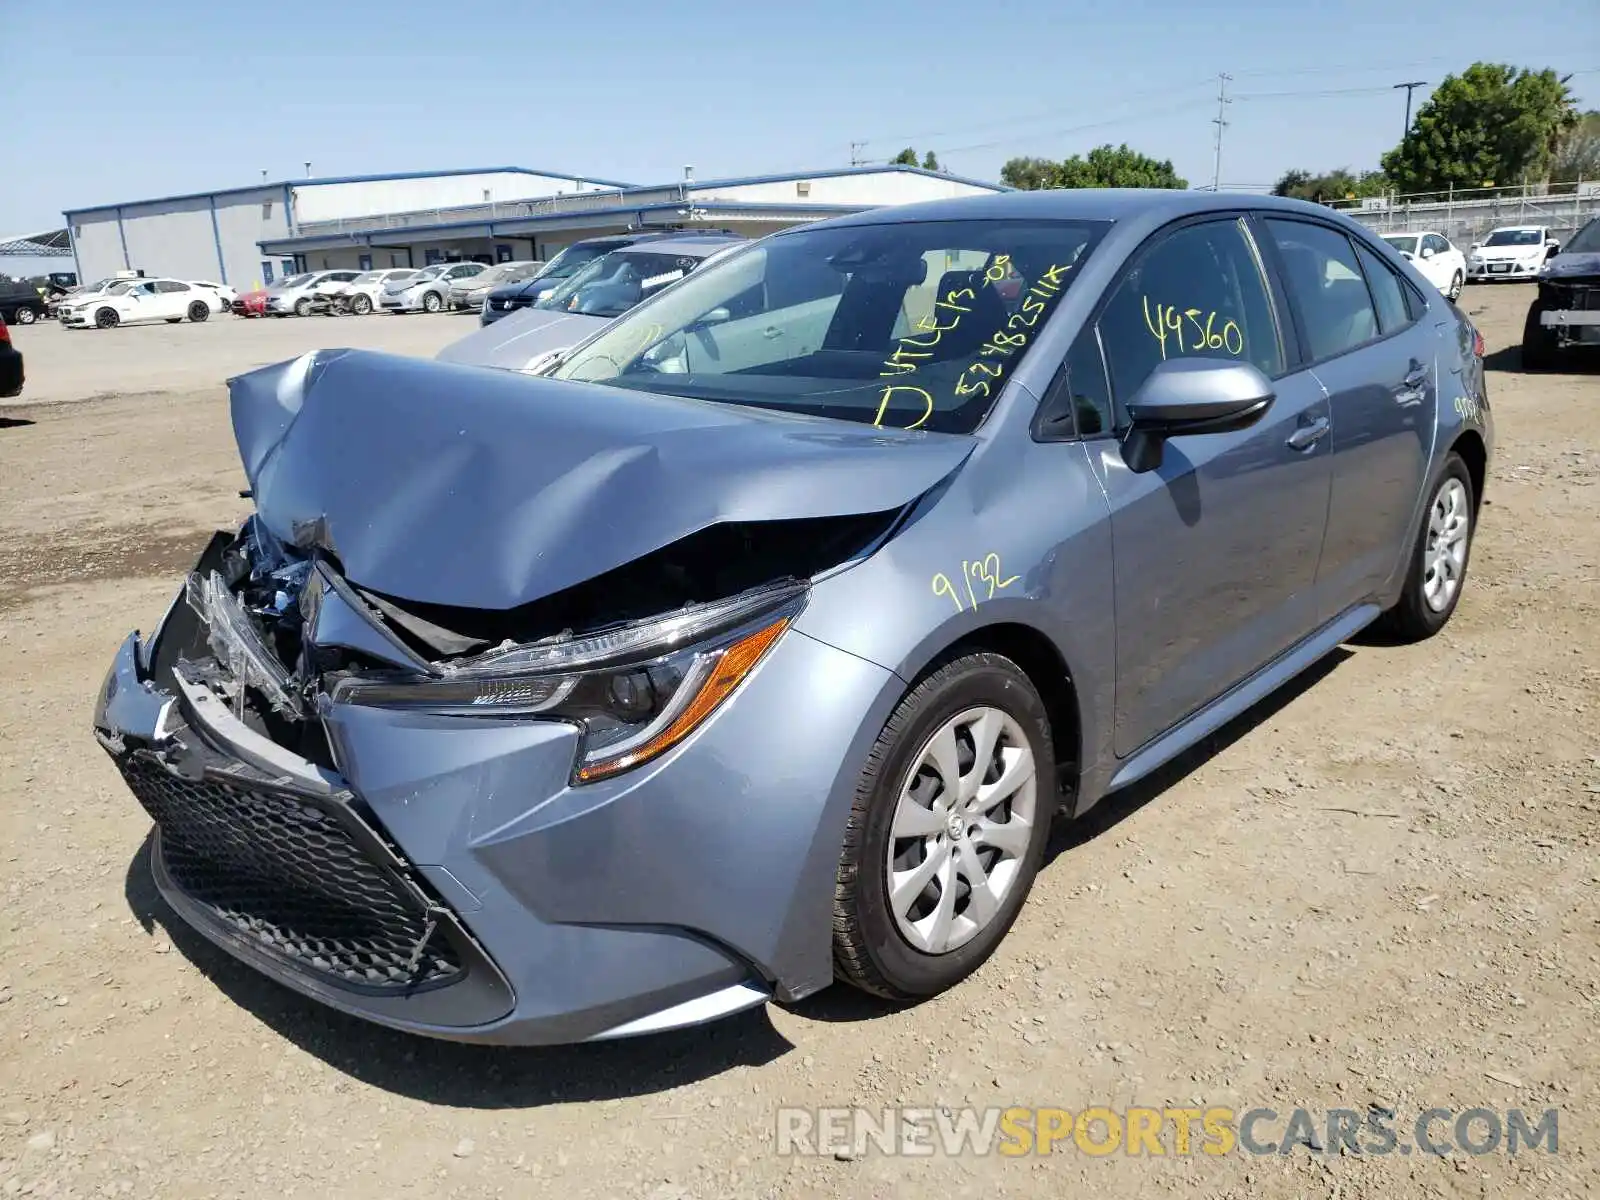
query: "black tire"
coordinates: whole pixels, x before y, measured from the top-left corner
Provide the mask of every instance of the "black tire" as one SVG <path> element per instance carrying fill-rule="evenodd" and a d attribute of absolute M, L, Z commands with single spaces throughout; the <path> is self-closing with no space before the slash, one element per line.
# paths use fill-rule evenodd
<path fill-rule="evenodd" d="M 1413 642 L 1425 640 L 1440 631 L 1451 618 L 1465 589 L 1472 545 L 1476 531 L 1477 501 L 1470 473 L 1460 455 L 1452 450 L 1447 456 L 1443 470 L 1433 484 L 1413 546 L 1404 588 L 1397 604 L 1385 613 L 1381 624 L 1390 635 L 1400 641 Z M 1452 482 L 1459 484 L 1465 491 L 1466 541 L 1455 589 L 1444 606 L 1437 609 L 1428 602 L 1425 589 L 1428 572 L 1427 558 L 1430 547 L 1430 523 L 1436 507 Z"/>
<path fill-rule="evenodd" d="M 1559 365 L 1560 353 L 1555 331 L 1540 324 L 1540 317 L 1544 310 L 1542 304 L 1536 300 L 1530 307 L 1525 321 L 1522 339 L 1522 368 L 1528 371 L 1542 371 L 1551 369 Z"/>
<path fill-rule="evenodd" d="M 899 702 L 872 750 L 858 786 L 846 827 L 834 901 L 835 976 L 869 993 L 905 1001 L 931 996 L 954 986 L 982 965 L 1007 933 L 1025 901 L 1043 859 L 1057 802 L 1057 779 L 1051 730 L 1044 704 L 1026 674 L 1013 661 L 994 653 L 973 653 L 938 664 Z M 947 721 L 978 705 L 998 709 L 1017 722 L 1036 763 L 1033 827 L 1010 888 L 986 926 L 957 948 L 936 955 L 914 947 L 901 932 L 888 902 L 890 837 L 901 789 L 917 766 L 927 743 Z"/>
<path fill-rule="evenodd" d="M 13 323 L 19 325 L 32 325 L 37 319 L 37 314 L 32 308 L 26 307 L 22 307 L 17 309 L 13 315 Z"/>
<path fill-rule="evenodd" d="M 362 316 L 369 314 L 373 307 L 371 299 L 364 294 L 359 293 L 349 300 L 348 305 L 349 310 L 355 315 Z"/>
<path fill-rule="evenodd" d="M 113 309 L 108 307 L 99 309 L 95 314 L 94 323 L 98 329 L 108 329 L 116 327 L 120 322 L 119 314 Z"/>
<path fill-rule="evenodd" d="M 307 298 L 301 298 L 294 303 L 293 310 L 294 314 L 298 317 L 308 317 L 311 312 L 311 301 Z"/>
<path fill-rule="evenodd" d="M 443 303 L 436 292 L 428 292 L 423 296 L 422 303 L 423 310 L 427 313 L 431 314 L 439 312 L 443 305 Z"/>
<path fill-rule="evenodd" d="M 189 305 L 187 312 L 190 322 L 199 323 L 207 321 L 212 313 L 208 303 L 197 299 Z"/>

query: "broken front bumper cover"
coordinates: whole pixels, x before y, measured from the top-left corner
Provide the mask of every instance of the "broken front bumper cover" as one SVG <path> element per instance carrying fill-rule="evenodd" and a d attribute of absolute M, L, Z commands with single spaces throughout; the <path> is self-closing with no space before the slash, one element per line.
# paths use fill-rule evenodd
<path fill-rule="evenodd" d="M 891 673 L 791 630 L 744 684 L 755 700 L 726 705 L 687 741 L 648 766 L 597 783 L 569 786 L 580 743 L 575 727 L 561 722 L 453 716 L 322 699 L 309 721 L 327 733 L 328 767 L 260 733 L 213 690 L 201 612 L 217 613 L 194 582 L 207 580 L 230 536 L 219 535 L 149 641 L 130 635 L 119 648 L 95 708 L 95 733 L 157 825 L 151 859 L 156 883 L 176 913 L 214 944 L 285 985 L 346 1012 L 403 1030 L 466 1042 L 549 1044 L 634 1035 L 701 1023 L 776 999 L 795 1000 L 832 982 L 829 920 L 838 838 L 818 834 L 844 821 L 859 760 L 898 692 Z M 838 703 L 763 756 L 770 775 L 754 790 L 745 749 L 764 736 L 774 707 L 823 685 Z"/>

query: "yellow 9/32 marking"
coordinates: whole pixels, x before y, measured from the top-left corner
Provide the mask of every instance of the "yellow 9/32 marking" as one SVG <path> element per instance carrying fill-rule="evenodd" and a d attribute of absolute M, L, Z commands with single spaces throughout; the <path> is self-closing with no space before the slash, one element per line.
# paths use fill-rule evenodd
<path fill-rule="evenodd" d="M 1145 323 L 1160 344 L 1163 361 L 1167 358 L 1169 337 L 1178 353 L 1222 350 L 1237 357 L 1243 353 L 1244 339 L 1240 327 L 1232 319 L 1220 319 L 1220 313 L 1195 308 L 1181 309 L 1171 305 L 1153 304 L 1147 296 L 1142 298 Z"/>
<path fill-rule="evenodd" d="M 941 572 L 934 575 L 931 581 L 931 589 L 935 595 L 944 595 L 953 602 L 958 613 L 977 608 L 981 600 L 992 599 L 996 592 L 1012 585 L 1019 579 L 1020 575 L 1003 578 L 999 553 L 991 552 L 979 559 L 962 561 L 961 568 L 962 589 L 958 590 L 950 577 Z M 962 603 L 965 592 L 966 606 Z"/>

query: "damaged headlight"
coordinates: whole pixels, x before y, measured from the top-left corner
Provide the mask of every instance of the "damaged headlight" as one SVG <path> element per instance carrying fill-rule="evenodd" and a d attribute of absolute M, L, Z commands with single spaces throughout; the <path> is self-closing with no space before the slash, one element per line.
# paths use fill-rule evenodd
<path fill-rule="evenodd" d="M 479 715 L 526 715 L 573 722 L 584 732 L 574 781 L 589 782 L 623 772 L 655 758 L 683 740 L 726 700 L 773 646 L 805 604 L 806 584 L 786 584 L 683 610 L 667 616 L 582 637 L 503 648 L 447 665 L 439 677 L 347 677 L 333 689 L 334 702 Z"/>

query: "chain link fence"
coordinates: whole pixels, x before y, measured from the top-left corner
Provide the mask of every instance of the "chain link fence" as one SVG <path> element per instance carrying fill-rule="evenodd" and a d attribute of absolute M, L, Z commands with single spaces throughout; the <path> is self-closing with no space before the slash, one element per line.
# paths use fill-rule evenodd
<path fill-rule="evenodd" d="M 1505 225 L 1545 225 L 1563 243 L 1592 218 L 1600 215 L 1600 181 L 1552 186 L 1546 191 L 1537 192 L 1521 188 L 1481 189 L 1449 195 L 1442 199 L 1434 195 L 1415 197 L 1400 195 L 1375 200 L 1344 202 L 1334 206 L 1379 233 L 1432 232 L 1442 234 L 1463 249 L 1484 240 L 1490 230 Z"/>

